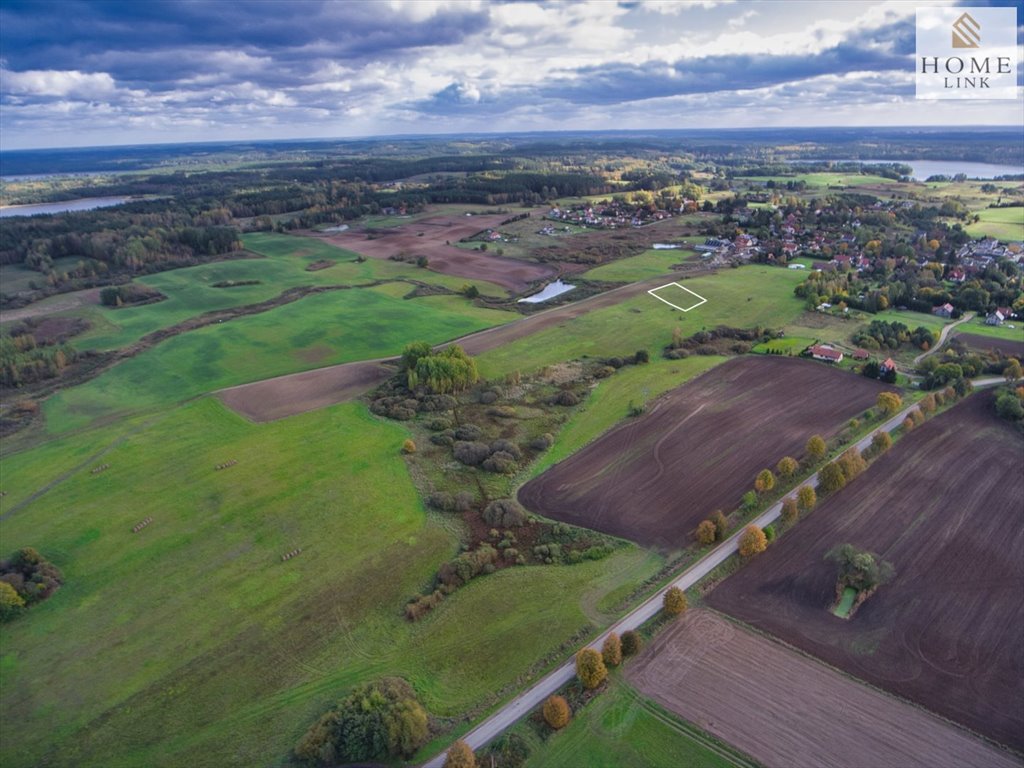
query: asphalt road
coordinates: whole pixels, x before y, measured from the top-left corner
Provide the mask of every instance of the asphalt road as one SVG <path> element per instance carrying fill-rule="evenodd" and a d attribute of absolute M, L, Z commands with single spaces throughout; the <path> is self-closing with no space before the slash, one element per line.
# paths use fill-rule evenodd
<path fill-rule="evenodd" d="M 550 695 L 555 693 L 571 681 L 575 674 L 575 662 L 573 657 L 525 691 L 517 696 L 466 734 L 463 739 L 474 751 L 480 749 L 537 707 Z M 702 579 L 736 552 L 744 528 L 740 529 L 704 557 L 601 634 L 588 647 L 599 650 L 609 634 L 614 632 L 620 635 L 626 631 L 636 629 L 653 617 L 661 610 L 664 593 L 673 586 L 686 590 Z M 880 431 L 893 432 L 917 404 L 907 407 L 870 433 L 856 444 L 857 449 L 862 451 L 870 445 L 872 436 Z M 782 499 L 749 522 L 763 528 L 774 521 L 781 515 Z M 1006 383 L 1001 377 L 974 380 L 975 389 Z M 424 768 L 442 768 L 446 757 L 444 752 L 424 764 Z M 815 473 L 800 483 L 816 485 L 819 473 Z"/>

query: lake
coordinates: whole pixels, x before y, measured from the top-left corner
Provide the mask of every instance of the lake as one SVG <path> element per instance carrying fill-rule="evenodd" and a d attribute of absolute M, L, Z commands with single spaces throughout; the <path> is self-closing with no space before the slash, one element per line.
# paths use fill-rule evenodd
<path fill-rule="evenodd" d="M 131 197 L 97 197 L 48 203 L 0 207 L 0 218 L 19 216 L 29 216 L 43 214 L 51 214 L 76 211 L 84 211 L 120 205 L 131 200 Z"/>
<path fill-rule="evenodd" d="M 861 159 L 857 160 L 832 158 L 827 160 L 806 160 L 800 162 L 831 162 L 840 163 L 857 162 L 865 164 L 897 163 L 907 165 L 912 168 L 911 176 L 914 180 L 923 181 L 931 176 L 938 175 L 953 176 L 962 172 L 972 179 L 992 179 L 999 176 L 1024 174 L 1024 166 L 949 160 L 894 159 Z"/>
<path fill-rule="evenodd" d="M 519 303 L 540 303 L 548 300 L 574 289 L 576 286 L 564 283 L 560 280 L 557 280 L 550 284 L 540 292 L 529 297 L 519 299 Z"/>

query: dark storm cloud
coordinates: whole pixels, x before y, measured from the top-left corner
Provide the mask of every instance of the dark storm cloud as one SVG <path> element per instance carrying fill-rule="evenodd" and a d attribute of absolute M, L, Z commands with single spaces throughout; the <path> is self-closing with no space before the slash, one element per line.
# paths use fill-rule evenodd
<path fill-rule="evenodd" d="M 157 88 L 172 82 L 212 71 L 204 51 L 238 50 L 253 56 L 272 57 L 278 68 L 278 85 L 299 78 L 316 59 L 357 60 L 383 53 L 395 59 L 411 49 L 455 44 L 486 27 L 488 14 L 455 5 L 419 22 L 385 3 L 253 0 L 234 2 L 97 2 L 89 1 L 31 2 L 8 0 L 0 8 L 0 25 L 4 36 L 3 57 L 9 70 L 57 69 L 107 72 L 121 83 L 150 85 Z"/>

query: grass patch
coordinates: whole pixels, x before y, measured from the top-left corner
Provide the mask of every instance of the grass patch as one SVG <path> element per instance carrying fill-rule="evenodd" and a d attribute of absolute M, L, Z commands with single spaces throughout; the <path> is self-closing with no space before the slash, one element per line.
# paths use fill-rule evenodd
<path fill-rule="evenodd" d="M 774 339 L 768 342 L 764 342 L 753 347 L 752 351 L 756 353 L 769 354 L 777 354 L 794 355 L 798 354 L 805 348 L 814 343 L 815 339 L 806 337 L 791 337 L 787 336 L 780 339 Z"/>
<path fill-rule="evenodd" d="M 992 338 L 1024 342 L 1024 321 L 1012 320 L 1000 326 L 994 326 L 986 324 L 983 316 L 979 316 L 974 319 L 957 327 L 955 334 L 961 333 L 984 336 Z"/>

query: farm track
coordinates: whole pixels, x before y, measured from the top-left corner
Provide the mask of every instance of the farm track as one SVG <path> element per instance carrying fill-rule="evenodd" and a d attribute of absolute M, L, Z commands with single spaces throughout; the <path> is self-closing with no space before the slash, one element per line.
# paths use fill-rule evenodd
<path fill-rule="evenodd" d="M 1020 765 L 1014 757 L 931 714 L 870 687 L 770 639 L 751 632 L 706 609 L 694 609 L 660 636 L 626 670 L 626 679 L 642 693 L 701 728 L 740 749 L 765 766 L 831 766 L 847 768 L 871 765 L 897 765 L 903 768 L 931 768 L 935 766 L 970 766 L 1000 768 Z"/>
<path fill-rule="evenodd" d="M 398 358 L 380 358 L 330 366 L 300 373 L 271 378 L 222 390 L 217 394 L 225 404 L 254 422 L 271 421 L 350 400 L 374 388 L 393 374 L 394 368 L 385 366 Z M 561 324 L 593 311 L 615 305 L 660 285 L 673 276 L 661 276 L 610 290 L 573 303 L 538 312 L 514 321 L 457 338 L 440 345 L 459 344 L 470 354 L 476 355 Z M 687 277 L 706 272 L 687 272 Z"/>

